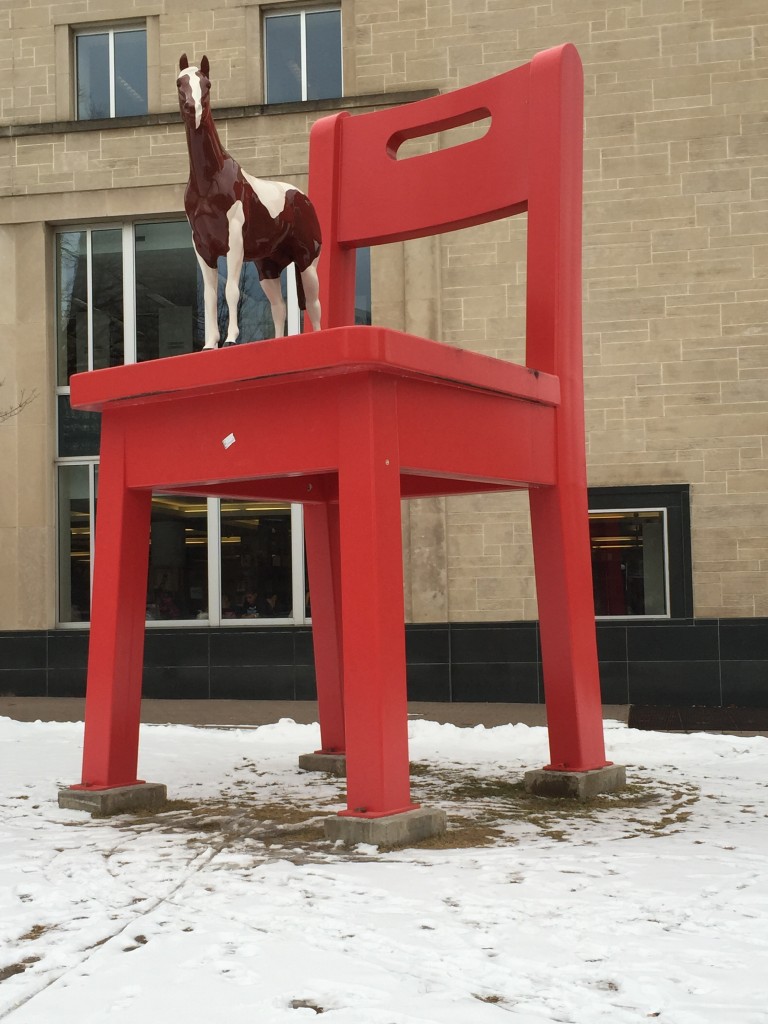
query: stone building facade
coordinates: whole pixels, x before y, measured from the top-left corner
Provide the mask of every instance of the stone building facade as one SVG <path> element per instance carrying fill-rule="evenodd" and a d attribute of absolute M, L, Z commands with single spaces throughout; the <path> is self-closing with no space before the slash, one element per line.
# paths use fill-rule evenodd
<path fill-rule="evenodd" d="M 214 110 L 223 143 L 250 172 L 307 186 L 307 139 L 312 121 L 336 108 L 359 112 L 467 85 L 525 62 L 540 50 L 569 40 L 577 45 L 585 67 L 584 323 L 589 482 L 595 510 L 625 511 L 634 523 L 645 508 L 665 511 L 663 602 L 599 617 L 603 691 L 607 702 L 768 706 L 768 288 L 768 6 L 761 0 L 348 0 L 316 6 L 285 0 L 163 0 L 117 4 L 109 0 L 27 0 L 0 11 L 0 410 L 36 393 L 21 414 L 0 423 L 0 690 L 23 693 L 74 693 L 82 690 L 86 627 L 61 620 L 62 523 L 56 471 L 62 463 L 57 412 L 65 395 L 57 371 L 57 232 L 180 219 L 188 156 L 174 88 L 179 55 L 210 56 Z M 525 494 L 411 501 L 402 510 L 411 695 L 427 699 L 541 700 L 530 534 Z M 525 217 L 429 239 L 383 247 L 371 255 L 372 320 L 503 358 L 521 359 L 524 329 Z M 222 614 L 148 633 L 147 692 L 172 695 L 311 696 L 308 616 L 288 614 L 268 629 L 224 622 Z M 343 96 L 272 102 L 267 94 L 268 18 L 302 13 L 337 16 Z M 96 119 L 79 116 L 78 40 L 83 34 L 142 30 L 147 76 L 143 112 Z M 433 140 L 432 145 L 455 145 L 467 130 Z M 236 667 L 241 683 L 227 690 Z"/>

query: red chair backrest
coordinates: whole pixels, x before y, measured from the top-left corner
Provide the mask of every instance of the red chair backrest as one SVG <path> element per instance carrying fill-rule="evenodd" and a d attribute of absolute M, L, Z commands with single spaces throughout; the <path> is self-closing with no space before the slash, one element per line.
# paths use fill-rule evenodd
<path fill-rule="evenodd" d="M 316 122 L 310 137 L 310 191 L 324 232 L 320 269 L 324 327 L 354 324 L 354 248 L 413 238 L 473 226 L 528 210 L 527 366 L 568 376 L 570 367 L 580 375 L 582 132 L 583 89 L 580 57 L 573 45 L 567 44 L 538 54 L 531 62 L 486 81 L 408 105 L 356 116 L 340 113 Z M 397 160 L 397 149 L 405 142 L 490 117 L 490 125 L 483 136 L 449 148 Z M 578 346 L 577 366 L 569 354 Z"/>

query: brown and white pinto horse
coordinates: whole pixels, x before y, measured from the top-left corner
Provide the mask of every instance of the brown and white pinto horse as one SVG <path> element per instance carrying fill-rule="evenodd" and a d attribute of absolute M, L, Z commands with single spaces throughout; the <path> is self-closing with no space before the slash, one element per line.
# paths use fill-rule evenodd
<path fill-rule="evenodd" d="M 224 346 L 237 344 L 239 329 L 237 318 L 240 273 L 244 260 L 254 262 L 271 308 L 276 337 L 284 336 L 286 312 L 279 279 L 282 270 L 294 262 L 301 309 L 305 308 L 315 331 L 321 327 L 317 265 L 321 242 L 320 226 L 312 203 L 298 188 L 285 183 L 258 179 L 245 172 L 221 145 L 211 111 L 208 57 L 203 56 L 199 68 L 190 65 L 185 53 L 180 60 L 177 84 L 180 108 L 185 125 L 190 162 L 190 176 L 185 195 L 185 210 L 192 229 L 193 243 L 204 280 L 205 330 L 204 349 L 216 349 L 220 339 L 217 315 L 218 258 L 226 255 L 227 271 L 225 295 L 230 320 Z"/>

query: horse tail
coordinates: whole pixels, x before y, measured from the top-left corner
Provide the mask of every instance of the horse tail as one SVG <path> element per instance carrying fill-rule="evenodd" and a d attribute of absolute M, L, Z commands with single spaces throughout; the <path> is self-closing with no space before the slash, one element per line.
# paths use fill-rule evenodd
<path fill-rule="evenodd" d="M 300 271 L 295 263 L 293 264 L 295 275 L 298 304 L 299 308 L 302 312 L 306 310 L 306 300 Z"/>

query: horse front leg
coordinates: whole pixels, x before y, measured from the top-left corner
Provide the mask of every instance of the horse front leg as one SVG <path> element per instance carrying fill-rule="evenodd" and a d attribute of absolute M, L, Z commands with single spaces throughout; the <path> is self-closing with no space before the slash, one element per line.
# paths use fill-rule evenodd
<path fill-rule="evenodd" d="M 280 279 L 262 278 L 260 283 L 270 305 L 272 316 L 274 323 L 274 337 L 279 338 L 283 337 L 285 333 L 286 305 L 283 297 Z"/>
<path fill-rule="evenodd" d="M 220 338 L 218 326 L 218 305 L 217 301 L 218 271 L 216 267 L 210 267 L 195 250 L 203 279 L 204 295 L 204 350 L 216 349 Z"/>
<path fill-rule="evenodd" d="M 229 227 L 228 242 L 228 250 L 226 258 L 227 268 L 227 276 L 225 294 L 228 312 L 228 328 L 224 346 L 236 345 L 239 336 L 238 313 L 238 306 L 240 295 L 239 281 L 244 259 L 244 252 L 243 231 L 245 218 L 242 201 L 237 200 L 227 213 Z"/>

